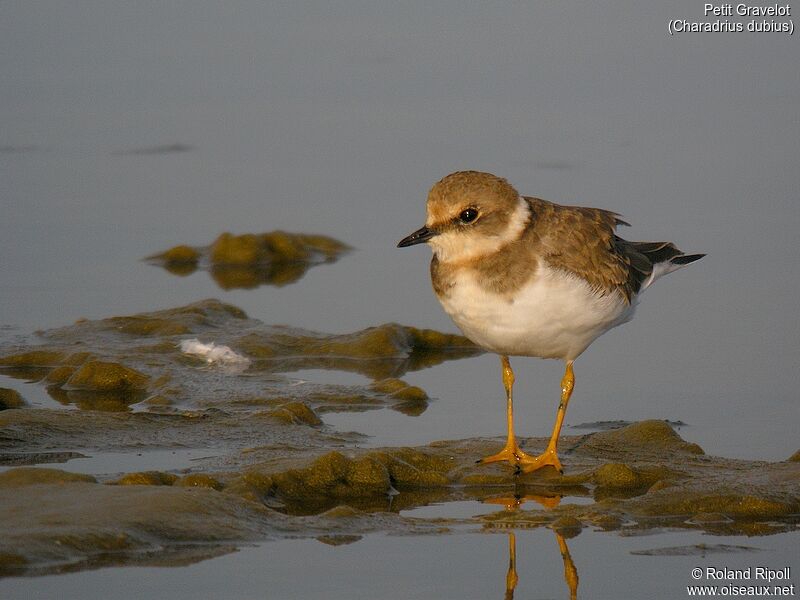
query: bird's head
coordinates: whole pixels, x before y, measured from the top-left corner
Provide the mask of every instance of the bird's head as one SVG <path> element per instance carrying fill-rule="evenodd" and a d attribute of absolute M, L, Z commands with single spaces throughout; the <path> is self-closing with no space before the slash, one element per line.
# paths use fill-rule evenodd
<path fill-rule="evenodd" d="M 450 174 L 435 184 L 429 192 L 427 202 L 427 219 L 425 225 L 399 242 L 398 247 L 404 247 L 424 242 L 429 243 L 437 257 L 444 262 L 457 262 L 474 259 L 493 253 L 519 237 L 530 217 L 528 204 L 506 180 L 488 173 L 472 171 L 464 171 Z"/>

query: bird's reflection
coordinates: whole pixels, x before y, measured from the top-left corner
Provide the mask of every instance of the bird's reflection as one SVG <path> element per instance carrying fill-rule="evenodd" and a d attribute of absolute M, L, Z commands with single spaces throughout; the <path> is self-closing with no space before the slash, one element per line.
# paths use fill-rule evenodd
<path fill-rule="evenodd" d="M 521 495 L 511 495 L 484 500 L 485 503 L 503 505 L 506 511 L 514 511 L 527 501 L 532 501 L 548 509 L 552 509 L 560 503 L 561 496 Z M 564 536 L 559 531 L 554 531 L 564 566 L 564 578 L 570 593 L 570 600 L 576 600 L 579 580 L 577 570 L 572 559 Z M 519 580 L 517 569 L 516 536 L 511 530 L 508 534 L 509 544 L 509 563 L 506 577 L 505 600 L 512 600 Z"/>

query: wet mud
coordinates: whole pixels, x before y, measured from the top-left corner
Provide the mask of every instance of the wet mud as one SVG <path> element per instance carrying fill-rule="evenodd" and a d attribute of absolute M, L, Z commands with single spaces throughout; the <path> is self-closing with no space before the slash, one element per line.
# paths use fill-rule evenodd
<path fill-rule="evenodd" d="M 179 245 L 145 258 L 147 262 L 162 267 L 174 275 L 185 276 L 200 270 L 207 270 L 219 287 L 226 290 L 242 288 L 251 289 L 264 285 L 283 286 L 300 280 L 310 268 L 316 265 L 335 262 L 343 254 L 351 249 L 348 245 L 328 236 L 273 231 L 268 233 L 235 235 L 230 233 L 224 233 L 208 246 L 198 247 Z"/>
<path fill-rule="evenodd" d="M 15 390 L 6 388 L 0 388 L 0 410 L 3 410 L 13 408 L 19 408 L 25 406 L 25 402 L 21 394 Z"/>
<path fill-rule="evenodd" d="M 233 306 L 210 300 L 163 311 L 78 323 L 40 333 L 29 344 L 0 347 L 0 374 L 46 388 L 53 407 L 31 406 L 13 394 L 0 395 L 6 407 L 0 417 L 0 575 L 35 575 L 119 565 L 184 565 L 230 552 L 245 543 L 288 538 L 315 538 L 326 544 L 351 544 L 370 532 L 441 535 L 451 532 L 551 528 L 561 544 L 588 528 L 625 535 L 637 532 L 682 529 L 721 535 L 764 535 L 795 530 L 800 519 L 800 461 L 758 462 L 707 456 L 698 445 L 684 441 L 669 422 L 655 421 L 621 424 L 561 439 L 562 476 L 550 468 L 519 476 L 507 464 L 477 465 L 477 459 L 497 451 L 503 441 L 483 438 L 441 441 L 418 447 L 360 448 L 363 435 L 336 431 L 324 421 L 329 412 L 391 409 L 421 419 L 431 399 L 425 391 L 402 380 L 405 373 L 481 352 L 462 337 L 390 323 L 340 336 L 263 324 Z M 137 453 L 200 448 L 207 454 L 182 468 L 76 473 L 66 469 L 74 459 L 99 453 Z M 213 364 L 181 351 L 181 342 L 191 337 L 224 345 L 249 359 L 245 369 Z M 425 518 L 404 514 L 417 507 L 466 500 L 496 508 L 468 518 Z M 361 385 L 314 383 L 292 376 L 305 368 L 356 372 L 369 380 Z M 653 548 L 652 554 L 740 551 L 711 544 L 706 548 Z M 543 451 L 546 439 L 522 439 L 527 452 Z"/>

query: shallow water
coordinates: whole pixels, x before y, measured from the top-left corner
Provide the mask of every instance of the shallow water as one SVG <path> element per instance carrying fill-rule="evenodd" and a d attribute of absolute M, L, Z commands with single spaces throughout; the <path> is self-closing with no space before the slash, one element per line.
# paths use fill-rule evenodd
<path fill-rule="evenodd" d="M 7 462 L 5 466 L 0 466 L 0 472 L 8 470 L 11 464 L 25 464 L 48 468 L 55 468 L 70 472 L 88 474 L 103 479 L 112 479 L 129 472 L 150 471 L 184 471 L 196 466 L 200 463 L 218 455 L 201 448 L 195 449 L 178 449 L 117 452 L 87 451 L 83 453 L 77 452 L 72 455 L 64 456 L 56 452 L 52 453 L 52 459 L 48 459 L 47 455 L 33 455 L 31 459 L 15 463 Z"/>
<path fill-rule="evenodd" d="M 685 250 L 710 253 L 703 261 L 664 280 L 647 293 L 633 322 L 602 337 L 576 363 L 577 385 L 563 433 L 578 437 L 591 432 L 569 424 L 655 419 L 684 422 L 679 435 L 715 456 L 743 459 L 744 479 L 762 468 L 752 461 L 783 461 L 798 450 L 796 366 L 800 360 L 800 320 L 795 319 L 800 263 L 794 260 L 800 213 L 797 40 L 780 34 L 700 34 L 669 37 L 664 30 L 669 18 L 701 19 L 698 3 L 591 5 L 402 5 L 233 3 L 228 9 L 209 3 L 138 10 L 94 1 L 77 5 L 45 1 L 0 6 L 0 282 L 0 350 L 43 343 L 33 332 L 98 319 L 177 307 L 214 297 L 241 308 L 266 329 L 278 325 L 340 335 L 391 322 L 455 333 L 429 289 L 426 249 L 396 250 L 394 243 L 423 222 L 425 193 L 432 183 L 452 170 L 468 168 L 497 171 L 527 195 L 618 210 L 635 226 L 621 234 L 632 239 L 672 239 Z M 85 342 L 124 362 L 131 355 L 141 369 L 169 367 L 181 388 L 164 404 L 133 403 L 130 413 L 94 414 L 87 407 L 128 409 L 125 402 L 88 403 L 81 395 L 50 393 L 42 383 L 0 373 L 0 387 L 18 390 L 31 408 L 52 411 L 0 432 L 2 451 L 29 455 L 6 460 L 0 471 L 28 463 L 95 475 L 103 483 L 135 471 L 234 474 L 284 453 L 299 460 L 333 448 L 345 452 L 455 440 L 499 441 L 506 425 L 498 360 L 492 355 L 465 357 L 422 368 L 386 363 L 381 369 L 424 391 L 428 399 L 409 406 L 369 389 L 375 365 L 286 360 L 234 378 L 164 354 L 149 360 L 125 340 L 83 331 L 70 342 Z M 472 533 L 487 506 L 450 492 L 398 509 L 403 517 L 456 520 L 455 534 L 436 536 L 405 523 L 332 527 L 340 537 L 364 535 L 359 542 L 335 547 L 270 531 L 236 537 L 229 546 L 180 555 L 186 563 L 252 543 L 215 559 L 169 568 L 107 566 L 69 574 L 0 580 L 1 597 L 484 597 L 505 594 L 507 533 Z M 749 538 L 655 529 L 642 538 L 586 529 L 568 542 L 580 579 L 581 598 L 683 597 L 693 564 L 797 566 L 797 532 Z M 331 264 L 315 264 L 291 285 L 275 285 L 293 276 L 239 278 L 246 290 L 203 270 L 174 274 L 141 259 L 176 245 L 209 246 L 223 231 L 260 233 L 276 229 L 330 235 L 355 248 Z M 522 436 L 547 436 L 554 416 L 562 367 L 556 363 L 515 358 L 517 425 Z M 554 532 L 542 528 L 516 531 L 520 564 L 517 597 L 569 597 Z M 268 398 L 289 393 L 309 402 L 324 425 L 279 427 Z M 701 543 L 758 546 L 760 553 L 687 557 L 630 555 L 630 551 Z M 206 331 L 206 342 L 228 343 L 244 332 L 229 326 Z M 357 393 L 360 405 L 330 399 Z M 291 536 L 314 537 L 308 528 L 292 529 Z M 577 495 L 568 501 L 587 505 L 595 498 Z M 386 530 L 427 535 L 390 536 Z"/>
<path fill-rule="evenodd" d="M 444 536 L 399 536 L 369 535 L 342 545 L 332 545 L 313 540 L 287 540 L 258 545 L 195 565 L 175 568 L 116 568 L 28 580 L 7 580 L 0 582 L 3 597 L 12 600 L 27 598 L 104 597 L 109 599 L 226 597 L 231 599 L 270 598 L 314 598 L 336 600 L 357 597 L 395 599 L 461 599 L 506 598 L 506 577 L 509 560 L 509 532 L 490 531 L 481 533 L 455 533 Z M 799 551 L 797 534 L 783 534 L 764 539 L 708 536 L 662 532 L 655 535 L 622 537 L 586 532 L 565 542 L 578 576 L 578 597 L 611 600 L 617 598 L 648 598 L 663 600 L 687 597 L 687 585 L 764 585 L 762 580 L 692 580 L 691 569 L 725 566 L 730 569 L 784 568 Z M 570 598 L 570 590 L 564 576 L 564 565 L 555 534 L 546 530 L 528 531 L 514 531 L 518 581 L 513 596 L 519 598 Z M 632 553 L 684 545 L 686 555 L 659 556 L 637 555 Z M 739 551 L 715 551 L 715 546 L 739 546 Z M 707 550 L 689 547 L 705 545 Z"/>

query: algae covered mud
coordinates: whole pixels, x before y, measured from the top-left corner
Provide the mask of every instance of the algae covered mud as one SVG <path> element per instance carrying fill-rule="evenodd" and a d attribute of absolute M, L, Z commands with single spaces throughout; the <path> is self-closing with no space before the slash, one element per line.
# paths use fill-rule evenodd
<path fill-rule="evenodd" d="M 0 375 L 14 386 L 2 389 L 0 424 L 0 569 L 9 593 L 26 589 L 20 576 L 78 573 L 104 567 L 186 566 L 210 559 L 222 571 L 251 563 L 270 562 L 274 586 L 278 564 L 302 579 L 300 567 L 276 561 L 274 553 L 299 552 L 311 558 L 327 553 L 328 565 L 309 563 L 307 569 L 327 569 L 332 564 L 370 564 L 379 548 L 399 554 L 398 566 L 419 559 L 421 552 L 460 552 L 453 547 L 472 547 L 472 557 L 491 547 L 492 564 L 510 565 L 505 576 L 496 576 L 496 591 L 512 595 L 520 577 L 517 556 L 548 554 L 546 574 L 526 563 L 523 586 L 546 576 L 564 598 L 577 592 L 583 566 L 585 588 L 594 568 L 569 554 L 583 538 L 598 547 L 629 544 L 625 552 L 648 556 L 700 556 L 732 553 L 737 557 L 795 542 L 800 503 L 800 461 L 797 455 L 781 462 L 754 462 L 706 456 L 698 445 L 686 442 L 663 420 L 634 423 L 563 439 L 566 475 L 547 470 L 517 478 L 506 465 L 476 466 L 475 460 L 497 448 L 496 439 L 441 440 L 424 446 L 366 448 L 363 434 L 336 430 L 325 421 L 330 413 L 389 409 L 420 420 L 433 398 L 402 379 L 407 373 L 481 352 L 462 337 L 392 323 L 337 335 L 263 324 L 230 304 L 209 300 L 167 310 L 77 323 L 37 334 L 37 339 L 4 344 L 0 352 Z M 364 383 L 334 383 L 303 378 L 309 372 L 358 374 Z M 274 597 L 340 597 L 304 588 L 296 581 Z M 230 352 L 221 359 L 191 351 L 193 343 L 206 348 L 213 344 Z M 431 579 L 424 590 L 440 589 L 440 597 L 473 597 L 463 589 L 450 596 Z M 661 544 L 650 535 L 677 536 L 677 544 Z M 546 440 L 529 439 L 525 447 L 538 451 Z M 742 536 L 763 537 L 767 545 L 748 543 Z M 473 533 L 498 533 L 486 542 Z M 648 540 L 630 547 L 629 538 Z M 534 530 L 553 533 L 532 538 Z"/>
<path fill-rule="evenodd" d="M 290 233 L 278 231 L 268 233 L 235 235 L 230 233 L 222 233 L 209 247 L 194 247 L 186 245 L 179 245 L 146 258 L 149 262 L 162 267 L 174 275 L 183 276 L 189 275 L 200 269 L 207 270 L 219 287 L 226 290 L 240 288 L 248 289 L 264 285 L 284 286 L 295 282 L 302 278 L 308 269 L 315 265 L 333 262 L 350 248 L 341 242 L 327 236 Z"/>

